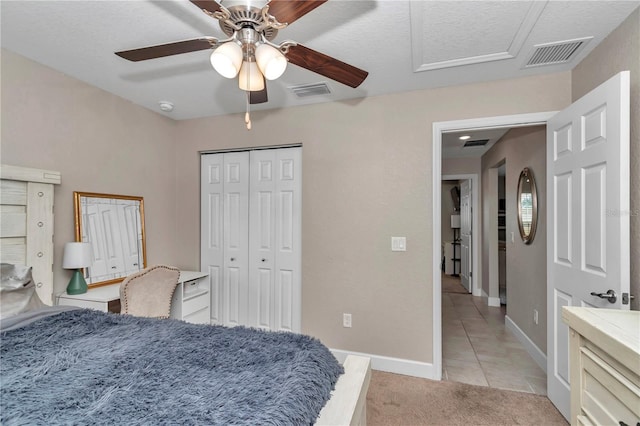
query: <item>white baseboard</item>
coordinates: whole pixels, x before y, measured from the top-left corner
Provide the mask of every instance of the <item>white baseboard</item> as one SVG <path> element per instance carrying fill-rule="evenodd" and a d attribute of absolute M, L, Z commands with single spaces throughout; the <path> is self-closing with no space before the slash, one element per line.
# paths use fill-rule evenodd
<path fill-rule="evenodd" d="M 376 370 L 411 376 L 436 380 L 440 380 L 435 373 L 433 364 L 404 359 L 383 356 L 336 349 L 330 349 L 338 361 L 342 363 L 346 359 L 347 355 L 354 355 L 367 357 L 371 359 L 371 368 Z"/>
<path fill-rule="evenodd" d="M 482 297 L 487 299 L 487 305 L 491 307 L 499 307 L 501 306 L 499 297 L 489 297 L 487 293 L 482 289 L 481 290 L 481 295 Z"/>
<path fill-rule="evenodd" d="M 482 288 L 478 286 L 476 286 L 473 290 L 472 295 L 477 297 L 481 297 L 482 295 Z"/>
<path fill-rule="evenodd" d="M 509 316 L 505 316 L 505 324 L 506 328 L 513 332 L 516 337 L 519 341 L 525 348 L 529 354 L 543 371 L 547 372 L 547 357 L 545 353 L 541 350 L 535 344 L 518 326 L 514 321 L 509 318 Z"/>

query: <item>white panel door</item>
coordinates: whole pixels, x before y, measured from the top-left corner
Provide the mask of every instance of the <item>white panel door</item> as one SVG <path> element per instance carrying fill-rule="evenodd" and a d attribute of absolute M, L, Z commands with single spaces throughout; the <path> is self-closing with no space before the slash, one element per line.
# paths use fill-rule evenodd
<path fill-rule="evenodd" d="M 567 325 L 561 321 L 562 306 L 584 306 L 614 309 L 629 309 L 630 254 L 629 249 L 629 184 L 629 72 L 623 72 L 612 78 L 549 120 L 547 127 L 547 213 L 548 223 L 547 246 L 547 303 L 548 319 L 547 342 L 547 379 L 548 397 L 568 420 L 570 415 L 569 346 Z M 591 294 L 601 294 L 609 291 L 615 292 L 616 298 L 610 300 Z"/>
<path fill-rule="evenodd" d="M 249 152 L 238 152 L 234 153 L 225 153 L 223 160 L 223 262 L 223 309 L 225 325 L 237 325 L 246 324 L 248 304 L 248 248 L 249 174 Z"/>
<path fill-rule="evenodd" d="M 300 331 L 301 327 L 300 311 L 301 297 L 300 266 L 301 244 L 301 148 L 289 148 L 285 149 L 251 151 L 250 219 L 249 325 L 274 330 Z"/>
<path fill-rule="evenodd" d="M 471 278 L 470 280 L 472 261 L 471 245 L 472 231 L 472 227 L 471 180 L 466 180 L 461 183 L 460 216 L 461 226 L 460 230 L 461 270 L 460 268 L 461 284 L 471 293 Z"/>
<path fill-rule="evenodd" d="M 223 287 L 222 282 L 224 262 L 223 237 L 223 222 L 224 218 L 223 209 L 223 154 L 209 154 L 201 156 L 201 259 L 200 263 L 202 271 L 207 273 L 210 284 L 211 306 L 211 324 L 224 324 L 223 311 Z"/>

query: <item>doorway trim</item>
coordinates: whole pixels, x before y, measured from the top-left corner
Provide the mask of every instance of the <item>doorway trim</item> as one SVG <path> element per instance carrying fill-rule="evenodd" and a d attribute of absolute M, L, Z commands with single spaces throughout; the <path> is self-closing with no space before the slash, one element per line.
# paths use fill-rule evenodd
<path fill-rule="evenodd" d="M 442 134 L 456 131 L 499 128 L 508 127 L 512 128 L 536 125 L 546 125 L 548 120 L 555 115 L 557 111 L 544 112 L 510 115 L 458 120 L 439 122 L 434 122 L 432 128 L 432 247 L 432 287 L 433 291 L 432 298 L 433 304 L 432 308 L 433 316 L 432 320 L 433 352 L 432 356 L 434 371 L 434 380 L 442 380 L 442 325 L 440 260 L 441 254 L 441 193 L 442 171 Z M 479 288 L 482 289 L 482 281 L 479 273 L 476 277 Z M 475 241 L 480 240 L 481 230 L 477 229 Z M 481 266 L 480 258 L 474 260 L 474 265 Z M 477 255 L 481 258 L 481 251 L 479 247 Z M 477 208 L 475 215 L 481 209 Z M 477 269 L 473 272 L 483 272 Z"/>
<path fill-rule="evenodd" d="M 479 229 L 478 187 L 480 180 L 479 174 L 454 174 L 450 175 L 442 175 L 441 181 L 462 180 L 470 180 L 472 189 L 472 266 L 471 289 L 474 296 L 481 296 L 481 286 L 477 283 L 479 283 L 477 271 L 478 263 L 477 261 L 479 252 L 476 237 L 476 233 Z M 433 228 L 437 230 L 441 228 Z"/>

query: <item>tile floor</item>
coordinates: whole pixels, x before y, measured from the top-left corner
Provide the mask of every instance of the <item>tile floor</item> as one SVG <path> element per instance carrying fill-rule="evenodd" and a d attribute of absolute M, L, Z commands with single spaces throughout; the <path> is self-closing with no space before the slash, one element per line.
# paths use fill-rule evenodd
<path fill-rule="evenodd" d="M 482 299 L 468 294 L 442 293 L 443 339 L 443 379 L 452 381 L 497 388 L 546 395 L 546 374 L 529 355 L 510 330 L 506 329 L 504 321 L 506 308 L 488 307 Z"/>

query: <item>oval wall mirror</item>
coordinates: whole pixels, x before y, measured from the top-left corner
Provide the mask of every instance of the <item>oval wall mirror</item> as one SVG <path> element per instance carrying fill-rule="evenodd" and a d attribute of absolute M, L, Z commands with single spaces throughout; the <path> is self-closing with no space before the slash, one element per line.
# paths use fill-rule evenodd
<path fill-rule="evenodd" d="M 537 223 L 537 194 L 535 180 L 533 174 L 529 168 L 524 168 L 521 173 L 518 181 L 517 196 L 518 222 L 520 234 L 522 239 L 525 244 L 531 244 L 535 235 Z"/>
<path fill-rule="evenodd" d="M 84 268 L 84 277 L 89 287 L 105 285 L 120 282 L 127 276 L 146 267 L 146 248 L 144 218 L 144 202 L 142 197 L 120 195 L 79 192 L 74 192 L 74 200 L 76 241 L 91 243 L 93 260 L 91 267 Z"/>

